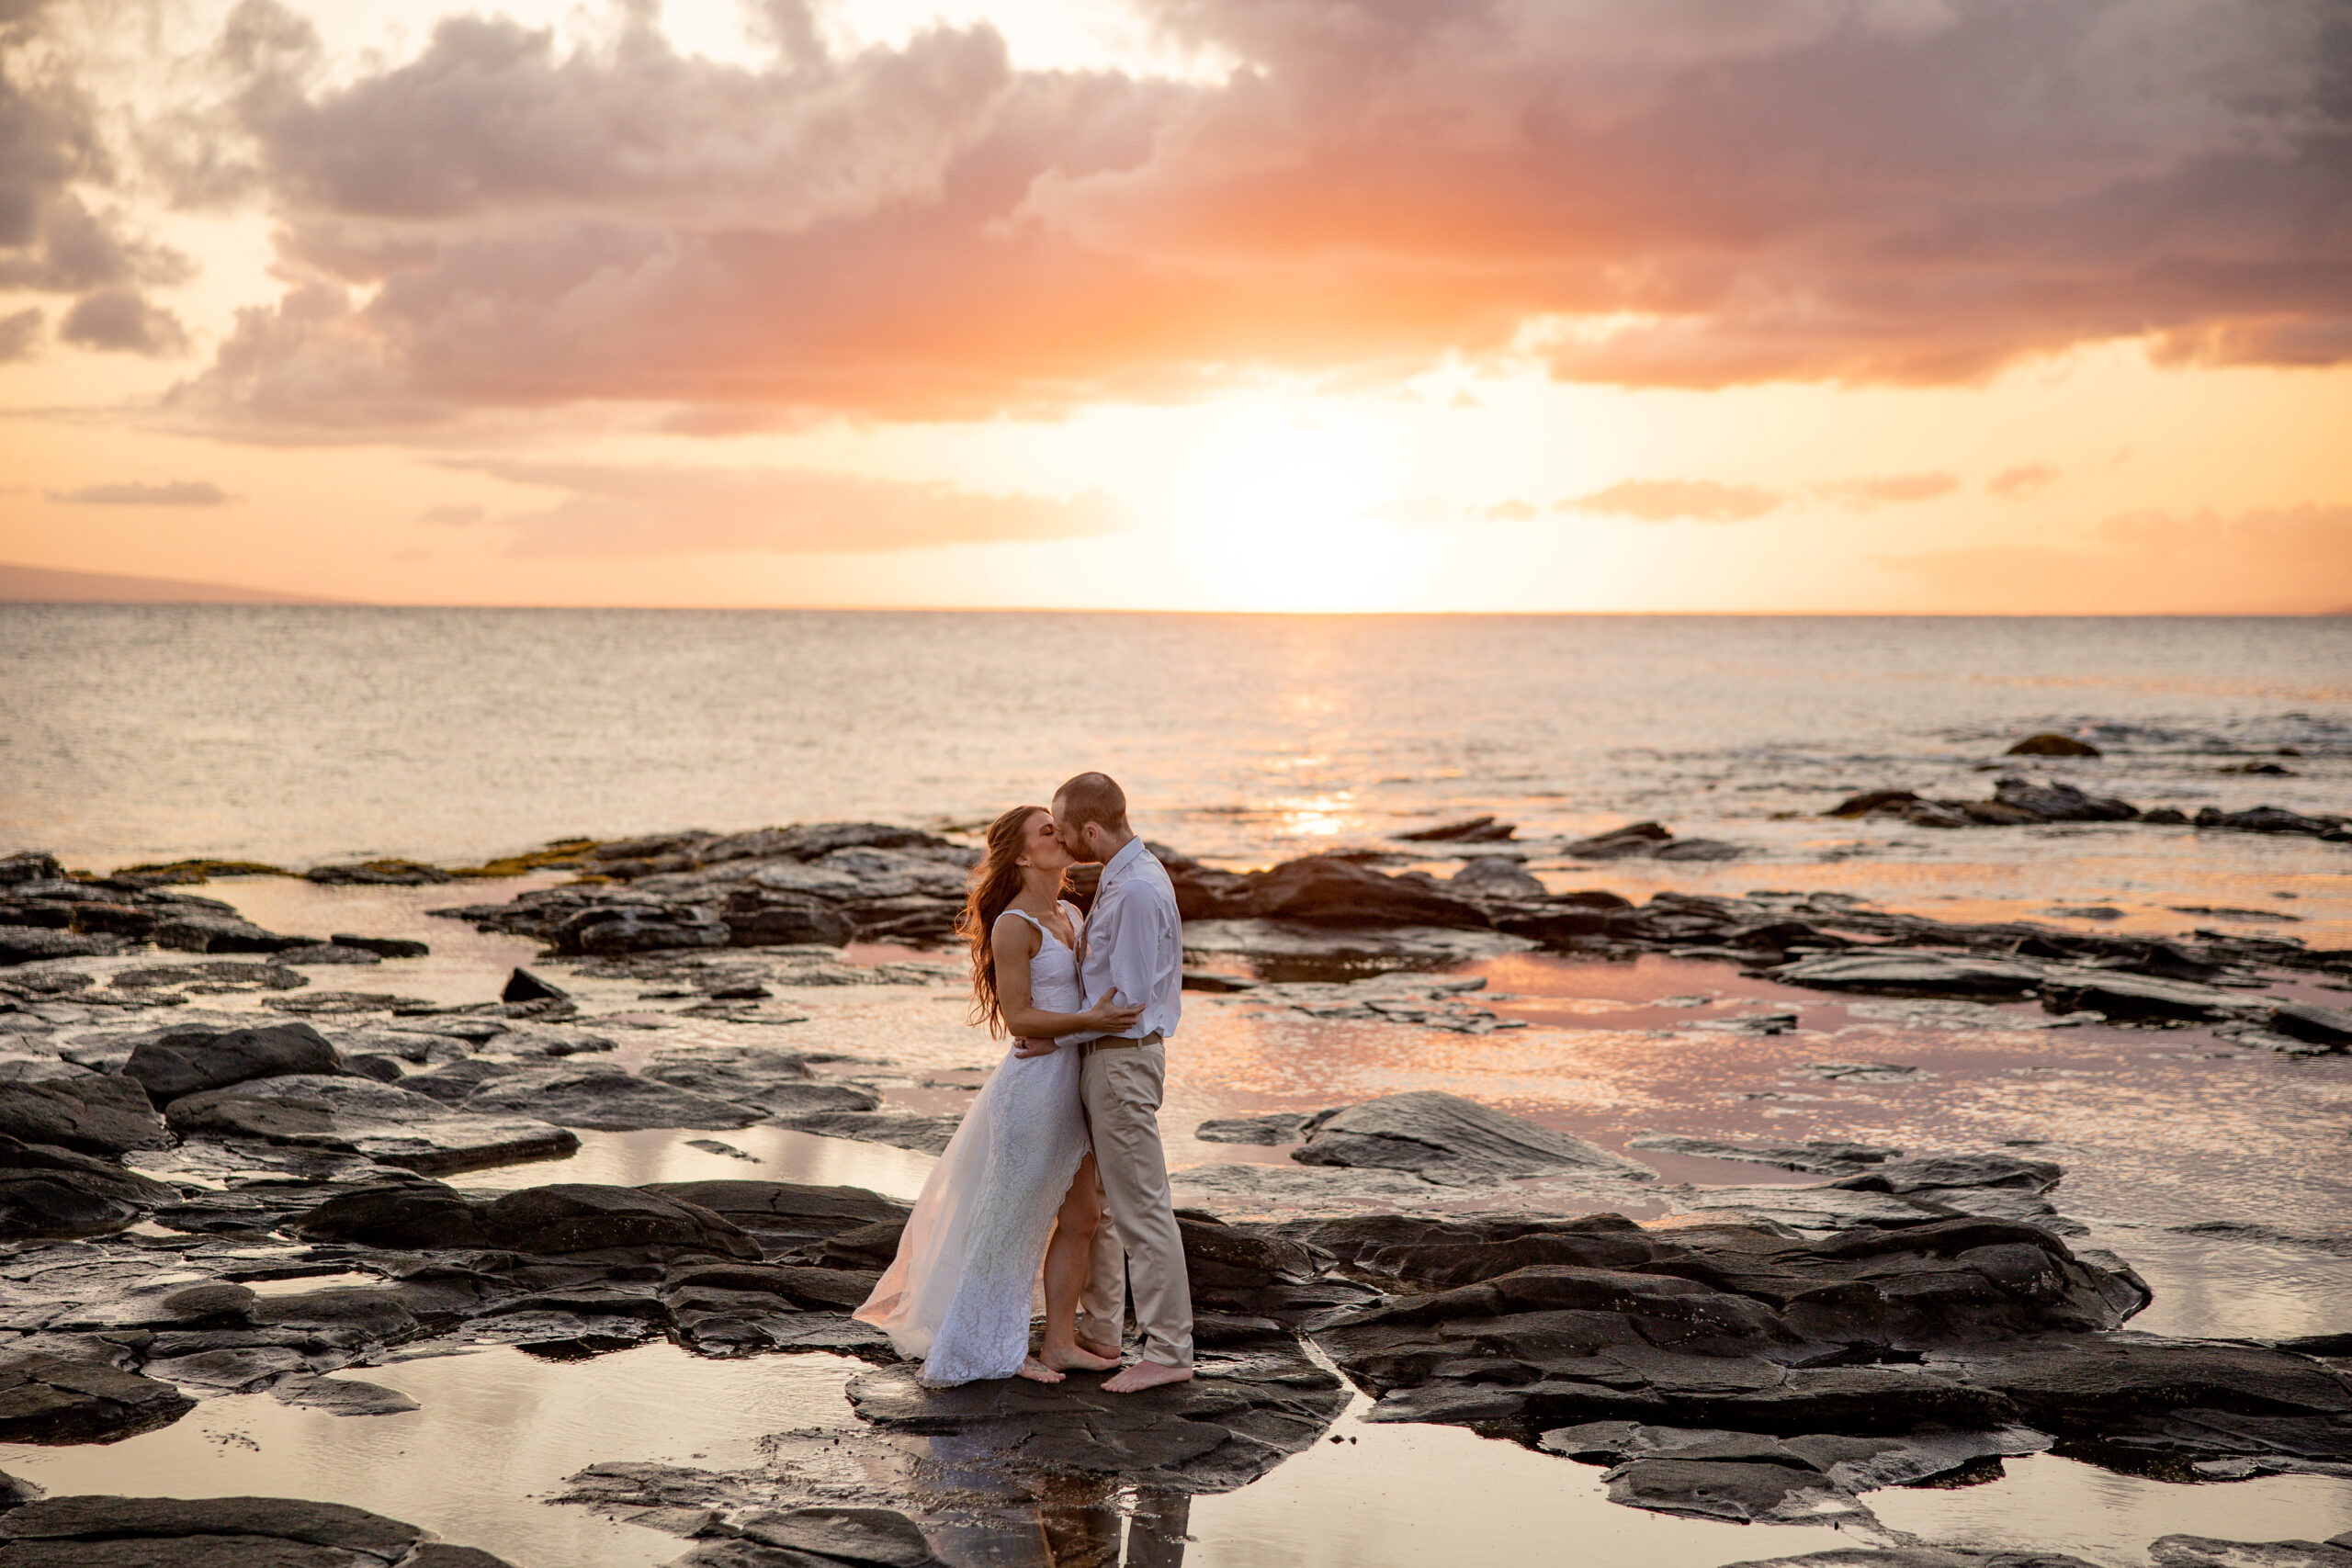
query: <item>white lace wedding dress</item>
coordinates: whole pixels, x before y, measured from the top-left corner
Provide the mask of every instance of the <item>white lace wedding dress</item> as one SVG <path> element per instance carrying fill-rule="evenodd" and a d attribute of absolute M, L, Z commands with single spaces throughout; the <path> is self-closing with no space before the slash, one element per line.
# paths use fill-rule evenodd
<path fill-rule="evenodd" d="M 977 1097 L 921 1193 L 892 1264 L 854 1318 L 884 1328 L 903 1358 L 922 1358 L 922 1382 L 937 1386 L 1013 1376 L 1026 1357 L 1042 1262 L 1056 1214 L 1090 1145 L 1080 1098 L 1080 1051 L 1065 1049 L 1024 1060 L 1009 1053 Z M 1042 1011 L 1080 1012 L 1085 1008 L 1074 953 L 1038 920 L 1015 910 L 1040 931 L 1041 944 L 1030 965 L 1031 1000 Z M 1075 931 L 1079 913 L 1062 905 Z"/>

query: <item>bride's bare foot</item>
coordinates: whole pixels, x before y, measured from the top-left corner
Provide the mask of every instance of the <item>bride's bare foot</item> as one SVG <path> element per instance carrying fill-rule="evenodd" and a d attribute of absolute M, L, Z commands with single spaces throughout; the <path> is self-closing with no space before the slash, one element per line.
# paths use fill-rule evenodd
<path fill-rule="evenodd" d="M 1080 1335 L 1073 1340 L 1079 1350 L 1098 1359 L 1115 1365 L 1123 1359 L 1120 1348 L 1116 1343 L 1104 1343 L 1088 1340 Z"/>
<path fill-rule="evenodd" d="M 1073 1371 L 1114 1371 L 1121 1365 L 1121 1359 L 1115 1356 L 1105 1356 L 1091 1353 L 1082 1341 L 1069 1348 L 1049 1348 L 1041 1350 L 1038 1359 L 1048 1367 L 1065 1372 Z"/>
<path fill-rule="evenodd" d="M 1192 1369 L 1176 1367 L 1147 1360 L 1139 1360 L 1102 1384 L 1103 1391 L 1117 1393 L 1128 1393 L 1191 1380 L 1194 1375 Z"/>
<path fill-rule="evenodd" d="M 1051 1384 L 1062 1382 L 1065 1378 L 1064 1372 L 1046 1364 L 1035 1357 L 1026 1358 L 1017 1372 L 1017 1376 L 1042 1383 Z"/>

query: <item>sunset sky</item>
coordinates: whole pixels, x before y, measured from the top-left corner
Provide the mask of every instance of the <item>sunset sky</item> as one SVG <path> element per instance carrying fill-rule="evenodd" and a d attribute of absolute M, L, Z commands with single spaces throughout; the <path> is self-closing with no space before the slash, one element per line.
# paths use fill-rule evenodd
<path fill-rule="evenodd" d="M 2338 0 L 0 0 L 0 562 L 394 604 L 1073 606 L 1305 610 L 2302 613 L 2352 608 L 2352 12 Z"/>

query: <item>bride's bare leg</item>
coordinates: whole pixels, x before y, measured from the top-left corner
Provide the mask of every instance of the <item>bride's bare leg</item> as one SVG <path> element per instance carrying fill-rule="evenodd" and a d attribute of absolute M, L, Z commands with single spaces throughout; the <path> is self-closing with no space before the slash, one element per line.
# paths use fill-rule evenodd
<path fill-rule="evenodd" d="M 1045 1261 L 1046 1333 L 1036 1359 L 1058 1372 L 1074 1370 L 1109 1371 L 1122 1364 L 1116 1353 L 1105 1355 L 1085 1347 L 1074 1337 L 1077 1304 L 1087 1278 L 1094 1235 L 1102 1217 L 1093 1158 L 1090 1153 L 1081 1162 L 1059 1212 Z"/>

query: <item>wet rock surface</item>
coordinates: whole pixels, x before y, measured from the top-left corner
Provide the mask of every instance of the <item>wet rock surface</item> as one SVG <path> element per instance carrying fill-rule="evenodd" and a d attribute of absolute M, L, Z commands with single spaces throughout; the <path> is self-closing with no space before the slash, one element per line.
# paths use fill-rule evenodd
<path fill-rule="evenodd" d="M 1292 1348 L 1247 1357 L 1201 1357 L 1193 1380 L 1145 1399 L 1101 1393 L 1104 1374 L 1075 1373 L 1053 1387 L 1013 1379 L 935 1390 L 922 1386 L 910 1365 L 887 1368 L 853 1380 L 847 1392 L 856 1415 L 881 1428 L 917 1434 L 954 1436 L 1005 1466 L 1054 1473 L 1120 1476 L 1136 1483 L 1182 1491 L 1225 1491 L 1245 1484 L 1317 1439 L 1349 1403 L 1340 1381 Z"/>
<path fill-rule="evenodd" d="M 150 1568 L 165 1563 L 197 1568 L 506 1568 L 501 1560 L 476 1550 L 435 1543 L 418 1528 L 343 1505 L 270 1497 L 183 1498 L 80 1495 L 40 1499 L 0 1514 L 0 1564 L 7 1568 Z"/>
<path fill-rule="evenodd" d="M 1318 1121 L 1291 1157 L 1304 1164 L 1416 1170 L 1436 1169 L 1473 1176 L 1503 1176 L 1559 1169 L 1600 1172 L 1640 1180 L 1654 1174 L 1647 1168 L 1579 1139 L 1448 1092 L 1423 1090 L 1385 1097 L 1342 1109 Z"/>

